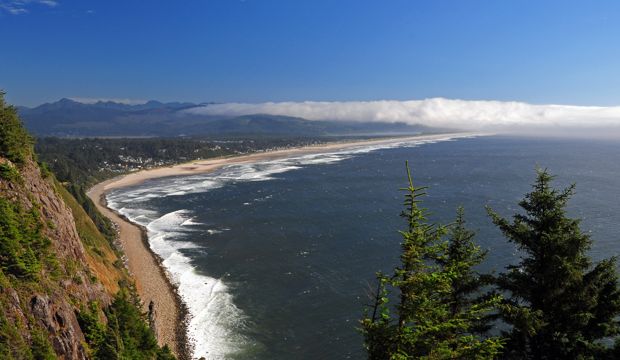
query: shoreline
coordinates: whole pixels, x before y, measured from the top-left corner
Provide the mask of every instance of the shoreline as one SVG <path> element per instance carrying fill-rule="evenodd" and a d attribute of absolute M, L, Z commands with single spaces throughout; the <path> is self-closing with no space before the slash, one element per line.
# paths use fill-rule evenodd
<path fill-rule="evenodd" d="M 192 359 L 192 351 L 186 326 L 191 315 L 162 263 L 163 259 L 151 250 L 146 228 L 130 221 L 126 217 L 107 207 L 106 194 L 113 189 L 139 184 L 150 179 L 173 176 L 190 175 L 212 172 L 221 167 L 234 164 L 240 164 L 279 159 L 297 155 L 331 151 L 350 147 L 363 146 L 447 137 L 469 135 L 469 133 L 450 133 L 446 134 L 421 135 L 376 140 L 356 141 L 314 146 L 232 157 L 195 161 L 166 168 L 160 168 L 121 175 L 98 184 L 87 191 L 87 195 L 91 198 L 101 213 L 119 225 L 119 237 L 128 260 L 127 265 L 136 282 L 138 292 L 146 307 L 153 301 L 156 305 L 157 320 L 155 326 L 160 347 L 167 343 L 175 355 L 181 360 Z"/>
<path fill-rule="evenodd" d="M 104 190 L 108 191 L 112 189 L 135 185 L 139 184 L 150 179 L 172 176 L 201 174 L 212 172 L 221 167 L 228 165 L 250 163 L 262 161 L 279 159 L 297 155 L 331 151 L 350 147 L 361 146 L 375 145 L 387 143 L 394 143 L 415 140 L 424 140 L 443 137 L 471 135 L 471 133 L 447 133 L 445 134 L 439 134 L 408 136 L 403 137 L 346 142 L 321 145 L 316 145 L 298 148 L 268 152 L 221 158 L 198 160 L 168 167 L 137 171 L 129 174 L 125 174 L 96 185 L 93 189 L 99 185 L 104 184 Z"/>
<path fill-rule="evenodd" d="M 119 239 L 123 247 L 127 260 L 126 264 L 130 273 L 135 281 L 136 287 L 144 306 L 143 311 L 150 312 L 151 301 L 154 305 L 155 321 L 151 324 L 154 328 L 157 340 L 160 346 L 167 344 L 179 360 L 191 360 L 192 353 L 188 339 L 187 324 L 190 315 L 185 304 L 173 283 L 170 279 L 163 263 L 163 259 L 150 248 L 147 230 L 144 226 L 133 223 L 126 217 L 107 207 L 106 192 L 97 186 L 106 183 L 107 181 L 95 186 L 86 193 L 92 199 L 99 211 L 119 226 Z"/>

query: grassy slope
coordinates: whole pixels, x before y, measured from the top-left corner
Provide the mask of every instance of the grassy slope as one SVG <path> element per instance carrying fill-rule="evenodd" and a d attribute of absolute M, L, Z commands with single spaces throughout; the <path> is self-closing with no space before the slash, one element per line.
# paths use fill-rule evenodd
<path fill-rule="evenodd" d="M 55 182 L 56 188 L 59 193 L 65 202 L 72 210 L 77 230 L 79 234 L 87 253 L 87 259 L 90 266 L 98 274 L 96 274 L 101 282 L 111 294 L 115 294 L 120 289 L 119 285 L 119 281 L 130 281 L 126 270 L 120 257 L 120 253 L 115 251 L 110 244 L 100 233 L 93 222 L 83 209 L 69 192 L 59 183 Z"/>

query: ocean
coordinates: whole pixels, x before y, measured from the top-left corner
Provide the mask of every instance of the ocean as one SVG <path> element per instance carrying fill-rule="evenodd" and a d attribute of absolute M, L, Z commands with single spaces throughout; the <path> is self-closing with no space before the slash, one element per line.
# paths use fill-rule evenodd
<path fill-rule="evenodd" d="M 404 162 L 408 159 L 414 186 L 430 186 L 422 204 L 434 213 L 428 221 L 446 224 L 455 221 L 457 205 L 463 204 L 469 229 L 480 229 L 474 241 L 491 252 L 480 270 L 502 270 L 519 259 L 519 254 L 486 215 L 485 204 L 506 218 L 520 212 L 518 202 L 529 190 L 536 177 L 535 164 L 557 176 L 553 184 L 558 190 L 577 182 L 577 192 L 568 205 L 568 216 L 583 218 L 582 229 L 593 236 L 595 243 L 590 254 L 596 260 L 620 253 L 620 192 L 617 187 L 620 176 L 620 142 L 613 141 L 476 135 L 472 136 L 354 147 L 331 152 L 225 167 L 209 174 L 153 179 L 141 184 L 113 190 L 107 196 L 109 206 L 147 228 L 151 247 L 162 258 L 190 312 L 189 334 L 195 348 L 194 356 L 211 359 L 356 359 L 364 357 L 361 336 L 355 331 L 362 314 L 366 282 L 373 282 L 377 271 L 390 272 L 398 265 L 400 236 L 397 231 L 406 229 L 406 223 L 399 217 L 405 193 L 396 189 L 408 186 Z"/>

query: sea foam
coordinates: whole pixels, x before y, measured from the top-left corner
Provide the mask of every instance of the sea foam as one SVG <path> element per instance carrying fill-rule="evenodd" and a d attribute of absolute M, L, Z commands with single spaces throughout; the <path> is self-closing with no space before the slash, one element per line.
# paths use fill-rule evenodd
<path fill-rule="evenodd" d="M 147 228 L 150 248 L 163 259 L 163 263 L 190 313 L 188 328 L 188 335 L 193 346 L 195 358 L 224 359 L 251 346 L 256 345 L 255 341 L 242 335 L 249 322 L 242 310 L 236 307 L 228 290 L 232 284 L 226 284 L 225 279 L 216 279 L 198 273 L 190 258 L 184 252 L 205 251 L 188 241 L 182 241 L 186 234 L 195 231 L 200 224 L 192 221 L 197 215 L 188 210 L 179 210 L 164 214 L 147 209 L 147 201 L 158 198 L 202 193 L 232 184 L 250 181 L 267 181 L 275 178 L 275 175 L 311 165 L 333 163 L 347 159 L 353 156 L 381 149 L 404 147 L 414 147 L 425 144 L 451 140 L 457 137 L 472 137 L 472 134 L 463 136 L 448 136 L 429 139 L 413 140 L 371 145 L 362 145 L 326 152 L 307 154 L 281 159 L 244 164 L 228 165 L 213 173 L 174 177 L 149 181 L 140 185 L 111 191 L 107 196 L 108 206 L 124 215 L 130 220 Z M 207 229 L 204 236 L 216 234 L 226 229 Z M 270 195 L 259 200 L 269 201 Z"/>
<path fill-rule="evenodd" d="M 241 335 L 239 330 L 245 328 L 245 316 L 234 304 L 225 284 L 221 280 L 206 276 L 196 272 L 196 267 L 191 264 L 191 258 L 183 254 L 183 250 L 204 251 L 195 247 L 192 243 L 180 241 L 189 232 L 195 231 L 190 225 L 203 225 L 192 221 L 193 215 L 189 210 L 180 210 L 168 213 L 158 217 L 154 217 L 154 212 L 149 210 L 120 208 L 116 210 L 132 221 L 147 227 L 150 248 L 163 259 L 163 264 L 187 307 L 190 314 L 188 325 L 188 336 L 194 350 L 194 356 L 198 358 L 203 356 L 210 359 L 222 359 L 233 353 L 242 349 L 249 344 L 250 340 Z"/>

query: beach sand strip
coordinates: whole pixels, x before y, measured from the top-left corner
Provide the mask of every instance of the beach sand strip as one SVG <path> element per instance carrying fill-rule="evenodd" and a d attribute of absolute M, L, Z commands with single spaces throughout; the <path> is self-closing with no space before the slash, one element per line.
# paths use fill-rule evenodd
<path fill-rule="evenodd" d="M 115 178 L 98 184 L 88 191 L 88 195 L 95 203 L 100 212 L 118 225 L 120 240 L 128 260 L 126 265 L 135 278 L 138 292 L 145 305 L 145 312 L 152 300 L 157 306 L 158 321 L 157 332 L 159 345 L 168 344 L 173 352 L 180 360 L 191 359 L 191 351 L 188 347 L 187 334 L 185 326 L 188 314 L 182 301 L 161 263 L 161 258 L 150 249 L 145 229 L 129 221 L 123 216 L 108 208 L 105 199 L 106 193 L 112 189 L 139 184 L 149 179 L 173 176 L 208 173 L 227 165 L 265 161 L 312 153 L 327 152 L 355 146 L 367 146 L 398 142 L 468 135 L 467 133 L 451 133 L 447 134 L 424 135 L 373 140 L 336 143 L 233 157 L 204 160 L 169 167 L 137 172 Z"/>

